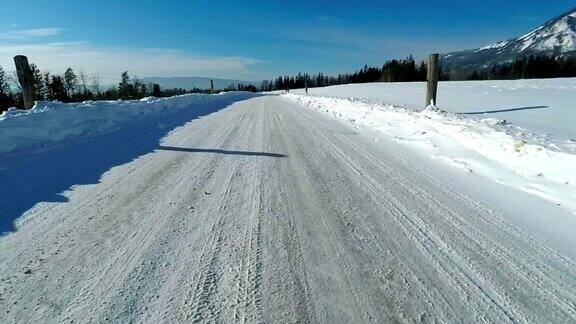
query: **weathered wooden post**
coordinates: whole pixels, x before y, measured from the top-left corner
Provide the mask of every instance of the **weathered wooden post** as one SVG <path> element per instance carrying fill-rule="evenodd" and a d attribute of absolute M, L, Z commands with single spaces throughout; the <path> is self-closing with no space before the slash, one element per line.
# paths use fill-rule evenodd
<path fill-rule="evenodd" d="M 213 80 L 210 80 L 211 88 L 210 93 L 213 94 L 214 94 L 214 85 Z"/>
<path fill-rule="evenodd" d="M 428 59 L 427 74 L 427 88 L 426 107 L 431 104 L 435 106 L 437 105 L 437 94 L 439 74 L 439 54 L 430 54 Z"/>
<path fill-rule="evenodd" d="M 19 82 L 21 86 L 23 95 L 25 109 L 31 109 L 34 105 L 36 94 L 33 73 L 28 61 L 27 57 L 23 55 L 14 56 L 14 60 L 18 77 Z"/>

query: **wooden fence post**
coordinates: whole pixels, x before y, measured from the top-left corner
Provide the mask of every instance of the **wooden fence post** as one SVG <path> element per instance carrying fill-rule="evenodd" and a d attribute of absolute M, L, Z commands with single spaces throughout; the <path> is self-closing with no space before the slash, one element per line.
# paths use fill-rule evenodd
<path fill-rule="evenodd" d="M 210 80 L 211 88 L 210 93 L 213 94 L 214 94 L 214 85 L 213 80 Z"/>
<path fill-rule="evenodd" d="M 22 55 L 14 56 L 14 60 L 18 77 L 19 82 L 22 88 L 23 97 L 24 101 L 24 109 L 31 109 L 34 105 L 36 94 L 36 89 L 35 89 L 33 73 L 29 64 L 26 56 Z"/>
<path fill-rule="evenodd" d="M 439 54 L 430 54 L 428 59 L 427 74 L 427 88 L 426 107 L 432 104 L 437 107 L 437 94 L 439 74 Z"/>

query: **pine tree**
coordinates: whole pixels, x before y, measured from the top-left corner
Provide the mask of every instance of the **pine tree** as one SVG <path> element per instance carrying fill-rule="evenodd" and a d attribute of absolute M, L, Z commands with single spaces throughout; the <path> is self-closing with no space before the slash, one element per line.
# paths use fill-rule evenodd
<path fill-rule="evenodd" d="M 1 66 L 0 68 L 0 112 L 4 111 L 10 107 L 15 106 L 14 97 L 10 89 L 10 87 L 7 81 L 6 73 L 5 72 Z"/>
<path fill-rule="evenodd" d="M 469 80 L 481 80 L 481 77 L 477 70 L 474 70 L 470 76 L 469 75 Z"/>
<path fill-rule="evenodd" d="M 43 95 L 45 99 L 50 101 L 55 99 L 52 93 L 50 85 L 51 83 L 51 76 L 49 72 L 45 72 L 43 75 L 43 87 L 44 91 Z"/>
<path fill-rule="evenodd" d="M 497 79 L 497 69 L 495 64 L 494 64 L 491 69 L 490 71 L 489 78 L 490 80 L 495 79 Z"/>
<path fill-rule="evenodd" d="M 118 94 L 121 100 L 122 99 L 130 99 L 131 95 L 133 91 L 132 90 L 133 88 L 131 82 L 130 84 L 130 79 L 129 75 L 127 71 L 124 71 L 121 76 L 121 80 L 118 87 Z"/>
<path fill-rule="evenodd" d="M 64 75 L 64 84 L 65 88 L 68 98 L 72 98 L 76 91 L 77 84 L 78 82 L 77 77 L 74 72 L 72 68 L 69 67 L 66 71 Z"/>
<path fill-rule="evenodd" d="M 61 76 L 55 75 L 51 77 L 50 88 L 50 89 L 53 99 L 56 100 L 63 102 L 67 102 L 70 99 L 64 82 Z"/>
<path fill-rule="evenodd" d="M 427 79 L 427 69 L 426 65 L 424 61 L 422 61 L 418 69 L 418 81 L 426 81 Z"/>
<path fill-rule="evenodd" d="M 148 89 L 147 85 L 143 83 L 143 84 L 140 85 L 140 92 L 142 97 L 146 97 L 148 94 Z"/>
<path fill-rule="evenodd" d="M 45 95 L 44 83 L 42 74 L 38 67 L 35 64 L 31 63 L 30 67 L 33 73 L 34 84 L 36 92 L 36 96 L 35 100 L 45 100 L 48 98 L 45 98 L 44 93 Z"/>
<path fill-rule="evenodd" d="M 157 97 L 162 97 L 162 93 L 161 88 L 159 84 L 153 84 L 152 89 L 152 96 Z"/>
<path fill-rule="evenodd" d="M 6 74 L 3 68 L 0 65 L 0 94 L 8 94 L 9 90 L 9 86 L 7 82 Z"/>

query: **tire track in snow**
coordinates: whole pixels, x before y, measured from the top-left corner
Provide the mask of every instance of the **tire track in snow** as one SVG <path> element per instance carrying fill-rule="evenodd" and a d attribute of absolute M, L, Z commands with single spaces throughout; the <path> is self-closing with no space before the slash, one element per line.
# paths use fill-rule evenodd
<path fill-rule="evenodd" d="M 283 120 L 279 119 L 279 126 L 280 134 L 285 134 L 283 143 L 288 152 L 291 152 L 293 159 L 288 159 L 287 163 L 294 179 L 298 180 L 291 183 L 291 187 L 294 188 L 295 195 L 293 199 L 304 205 L 309 217 L 315 219 L 314 224 L 316 230 L 327 234 L 321 236 L 326 242 L 324 248 L 332 253 L 332 258 L 338 266 L 332 269 L 339 278 L 343 279 L 338 283 L 343 287 L 339 287 L 345 292 L 342 302 L 345 302 L 345 307 L 349 317 L 347 320 L 356 322 L 369 320 L 370 316 L 362 307 L 360 296 L 363 294 L 355 287 L 351 283 L 348 279 L 354 276 L 350 266 L 353 262 L 351 257 L 341 245 L 335 236 L 330 233 L 333 225 L 328 223 L 325 216 L 326 212 L 322 208 L 325 204 L 326 197 L 318 197 L 320 193 L 315 192 L 313 182 L 316 178 L 310 174 L 316 174 L 319 170 L 312 167 L 315 164 L 309 160 L 309 154 L 315 157 L 318 154 L 312 151 L 307 151 L 302 147 L 298 146 L 303 143 L 294 141 L 297 133 L 301 136 L 312 131 L 308 127 L 300 132 L 294 129 L 297 124 L 291 115 L 292 121 L 288 127 Z M 324 314 L 325 318 L 320 317 L 317 313 L 319 321 L 331 321 L 334 314 Z M 288 120 L 289 117 L 283 114 L 281 116 Z M 276 107 L 269 107 L 272 109 L 280 109 Z M 300 128 L 305 124 L 299 124 Z M 313 260 L 307 260 L 309 263 Z"/>
<path fill-rule="evenodd" d="M 185 320 L 200 321 L 218 317 L 222 309 L 213 307 L 209 302 L 211 297 L 216 293 L 218 283 L 219 261 L 219 255 L 222 250 L 222 244 L 225 237 L 226 225 L 230 216 L 227 210 L 233 206 L 231 202 L 235 193 L 233 183 L 239 177 L 241 164 L 235 163 L 232 170 L 228 171 L 228 176 L 222 186 L 225 190 L 220 200 L 216 211 L 217 219 L 213 223 L 202 251 L 202 255 L 198 264 L 203 268 L 199 268 L 197 277 L 190 286 L 194 287 L 190 301 L 183 302 L 192 306 L 192 311 L 185 316 Z M 236 124 L 234 134 L 242 126 L 240 122 Z M 230 136 L 228 140 L 232 140 L 235 136 Z"/>
<path fill-rule="evenodd" d="M 463 223 L 462 218 L 458 216 L 454 210 L 446 205 L 445 201 L 463 201 L 472 209 L 476 208 L 485 212 L 489 215 L 492 223 L 501 217 L 452 191 L 448 191 L 451 196 L 443 201 L 418 187 L 406 186 L 407 180 L 401 179 L 402 174 L 396 173 L 391 175 L 397 179 L 398 186 L 411 193 L 416 197 L 423 197 L 426 208 L 434 210 L 446 216 L 447 225 L 457 229 L 462 227 L 466 240 L 476 245 L 471 248 L 483 254 L 483 259 L 495 259 L 511 268 L 511 273 L 515 273 L 521 278 L 525 280 L 532 286 L 537 288 L 543 295 L 547 295 L 555 303 L 562 307 L 569 317 L 576 317 L 576 310 L 573 304 L 565 300 L 574 300 L 576 296 L 574 293 L 566 295 L 570 291 L 562 287 L 557 283 L 551 280 L 536 266 L 508 252 L 507 248 L 497 243 L 492 243 L 491 239 L 478 231 L 474 231 L 472 226 Z M 546 259 L 546 255 L 541 250 L 557 259 L 555 253 L 542 247 L 539 243 L 507 225 L 502 220 L 496 229 L 514 237 L 525 239 L 535 244 L 536 250 L 531 252 L 538 253 L 542 259 Z M 423 219 L 418 218 L 418 222 L 423 226 L 422 235 L 431 233 L 442 243 L 443 249 L 450 251 L 456 258 L 461 260 L 464 266 L 469 261 L 462 259 L 459 253 L 450 247 L 442 237 L 427 228 Z M 383 166 L 383 162 L 361 146 L 355 145 L 347 138 L 341 137 L 340 139 L 347 142 L 358 150 L 362 150 L 365 161 Z M 472 272 L 478 279 L 483 277 L 478 272 L 468 267 L 468 271 Z M 484 278 L 480 280 L 489 285 L 490 280 Z M 537 275 L 537 279 L 530 278 L 527 274 Z M 559 258 L 562 263 L 567 261 L 563 258 Z M 483 217 L 484 213 L 479 213 L 478 217 Z M 501 291 L 500 294 L 504 296 L 505 292 Z M 446 187 L 439 190 L 446 191 Z M 547 287 L 542 283 L 546 282 Z M 482 236 L 482 240 L 477 238 Z M 511 305 L 506 305 L 512 309 Z M 573 283 L 569 286 L 574 287 Z"/>
<path fill-rule="evenodd" d="M 254 187 L 258 174 L 252 172 L 246 193 L 238 186 L 243 183 L 249 170 L 247 162 L 254 158 L 243 156 L 236 159 L 234 166 L 234 175 L 226 180 L 224 184 L 218 182 L 217 186 L 227 188 L 220 201 L 217 215 L 227 215 L 227 217 L 220 217 L 211 229 L 211 233 L 216 232 L 218 238 L 213 247 L 206 249 L 212 252 L 210 260 L 211 267 L 200 270 L 200 282 L 196 286 L 192 303 L 194 307 L 191 313 L 187 318 L 197 321 L 204 320 L 217 320 L 228 310 L 225 301 L 229 299 L 226 284 L 230 277 L 242 278 L 241 270 L 237 273 L 236 267 L 230 259 L 230 248 L 236 240 L 235 223 L 244 221 L 237 209 L 244 199 L 250 200 L 254 195 L 249 192 L 256 190 Z M 246 128 L 246 124 L 235 119 L 238 127 L 243 127 L 243 132 L 241 136 L 230 136 L 236 141 L 242 143 L 250 142 L 254 137 L 256 123 L 247 123 L 252 127 Z M 246 226 L 246 233 L 251 232 L 250 227 Z M 251 273 L 248 277 L 251 281 L 254 277 Z M 251 245 L 240 247 L 251 249 Z M 245 250 L 240 250 L 239 254 L 245 254 Z M 257 167 L 254 171 L 258 171 Z"/>
<path fill-rule="evenodd" d="M 414 242 L 418 242 L 422 252 L 440 267 L 443 269 L 444 273 L 452 273 L 452 270 L 441 262 L 442 256 L 434 256 L 440 251 L 429 248 L 427 242 L 431 241 L 436 245 L 441 246 L 444 252 L 448 251 L 452 254 L 451 258 L 464 276 L 472 286 L 476 287 L 487 299 L 500 309 L 511 321 L 515 321 L 515 317 L 519 317 L 521 321 L 525 322 L 526 320 L 520 316 L 508 302 L 502 295 L 494 291 L 486 291 L 491 287 L 481 284 L 487 280 L 482 278 L 472 269 L 465 266 L 465 262 L 456 255 L 451 248 L 432 232 L 428 230 L 421 220 L 417 222 L 405 216 L 396 223 L 403 231 L 404 235 Z M 324 135 L 318 132 L 324 139 L 348 166 L 352 170 L 355 172 L 357 177 L 368 180 L 368 184 L 376 196 L 386 190 L 377 182 L 353 162 L 335 145 Z M 413 214 L 411 210 L 403 208 L 403 203 L 391 197 L 389 198 L 394 200 L 395 214 L 400 216 L 404 215 Z M 439 215 L 445 216 L 444 212 L 436 209 Z M 458 284 L 463 281 L 455 279 L 451 281 Z M 410 188 L 404 188 L 414 194 L 415 192 Z M 381 206 L 389 210 L 390 206 Z M 515 315 L 510 315 L 510 310 Z M 432 300 L 430 294 L 428 300 Z M 415 219 L 417 214 L 414 214 Z M 505 302 L 505 305 L 500 304 Z M 496 297 L 491 296 L 496 295 Z"/>
<path fill-rule="evenodd" d="M 303 258 L 299 234 L 300 229 L 296 219 L 301 217 L 300 205 L 293 205 L 297 200 L 294 194 L 294 190 L 282 190 L 281 194 L 269 188 L 279 187 L 284 188 L 297 188 L 296 184 L 284 181 L 286 179 L 295 180 L 291 162 L 296 153 L 291 147 L 279 114 L 272 110 L 268 101 L 263 101 L 265 133 L 264 151 L 274 152 L 279 150 L 290 157 L 286 159 L 279 159 L 267 161 L 264 165 L 261 175 L 261 204 L 263 209 L 262 236 L 262 288 L 260 292 L 262 300 L 260 307 L 262 314 L 262 322 L 297 322 L 301 323 L 316 322 L 313 299 L 307 276 L 309 266 Z"/>
<path fill-rule="evenodd" d="M 139 282 L 146 282 L 153 283 L 158 281 L 150 280 L 159 270 L 159 264 L 168 250 L 163 248 L 160 254 L 156 251 L 147 252 L 155 246 L 164 247 L 169 242 L 164 238 L 174 234 L 173 224 L 174 202 L 170 202 L 169 206 L 157 206 L 160 217 L 156 216 L 153 223 L 148 223 L 148 232 L 137 231 L 136 235 L 126 235 L 125 239 L 137 248 L 123 251 L 130 254 L 118 256 L 129 261 L 120 264 L 120 270 L 117 263 L 112 258 L 104 271 L 99 274 L 101 282 L 105 283 L 104 287 L 109 287 L 107 292 L 100 289 L 100 294 L 107 295 L 117 295 L 120 300 L 116 307 L 125 308 L 124 315 L 116 313 L 113 309 L 107 308 L 107 315 L 102 315 L 102 318 L 115 318 L 119 320 L 125 316 L 132 316 L 138 313 L 138 309 L 146 306 L 143 299 L 145 295 L 150 293 L 151 288 Z M 141 174 L 152 181 L 145 181 L 146 187 L 137 189 L 141 194 L 154 192 L 154 190 L 160 190 L 160 202 L 169 202 L 173 197 L 176 187 L 171 186 L 178 174 L 190 160 L 190 155 L 171 155 L 161 152 L 155 154 L 154 158 L 167 160 L 163 169 L 153 169 L 153 173 Z M 194 164 L 191 171 L 195 171 L 208 168 L 206 173 L 199 172 L 205 176 L 199 181 L 204 182 L 210 178 L 211 171 L 210 164 L 222 162 L 214 156 L 205 159 L 201 159 L 199 164 Z M 132 209 L 129 205 L 134 205 L 133 210 L 139 210 L 141 201 L 133 201 L 129 195 L 122 205 L 124 209 Z M 106 278 L 110 277 L 108 270 L 126 274 L 111 282 L 107 282 Z M 131 291 L 136 298 L 124 301 L 119 294 L 123 291 Z M 182 145 L 198 132 L 193 132 L 184 139 L 177 139 L 178 145 Z M 225 142 L 230 140 L 230 136 L 217 136 L 212 138 L 212 142 L 218 142 L 223 138 Z M 144 164 L 140 170 L 147 170 Z M 206 127 L 202 127 L 198 131 L 203 131 Z M 167 192 L 161 188 L 170 188 Z M 141 266 L 134 266 L 139 262 Z M 126 306 L 127 301 L 131 306 Z M 152 163 L 153 159 L 147 162 Z"/>
<path fill-rule="evenodd" d="M 396 223 L 404 228 L 404 234 L 410 236 L 417 241 L 422 240 L 410 233 L 421 233 L 423 240 L 421 244 L 425 256 L 433 255 L 436 250 L 428 248 L 425 242 L 431 238 L 443 248 L 439 251 L 445 251 L 449 253 L 448 257 L 454 260 L 471 283 L 474 286 L 487 296 L 488 300 L 499 306 L 500 310 L 509 317 L 509 320 L 514 320 L 526 321 L 526 319 L 514 310 L 509 300 L 502 291 L 496 292 L 487 279 L 482 279 L 478 272 L 467 266 L 467 260 L 460 258 L 459 254 L 455 251 L 435 233 L 429 230 L 422 219 L 418 218 L 418 213 L 414 213 L 408 209 L 402 208 L 402 210 L 397 210 L 399 215 L 412 215 L 416 223 L 408 217 L 404 217 L 404 220 Z M 379 193 L 386 192 L 386 188 L 383 187 L 370 176 L 370 172 L 363 170 L 348 158 L 341 150 L 343 148 L 342 143 L 335 144 L 320 131 L 323 126 L 317 123 L 312 129 L 316 130 L 316 135 L 323 137 L 326 142 L 331 144 L 333 151 L 338 153 L 345 163 L 356 173 L 357 177 L 367 179 L 372 185 L 376 197 Z M 429 194 L 424 191 L 415 189 L 414 187 L 402 185 L 407 181 L 400 181 L 396 180 L 397 185 L 413 195 L 415 197 L 425 197 L 424 202 L 431 201 L 438 204 L 427 204 L 427 208 L 434 210 L 447 219 L 449 215 L 455 216 L 453 211 L 437 200 L 432 200 Z M 571 303 L 565 303 L 560 299 L 556 298 L 556 303 L 563 306 L 564 310 L 568 312 L 569 316 L 574 316 L 573 309 L 570 308 Z M 349 142 L 350 148 L 353 148 L 357 151 L 363 149 L 356 143 L 352 143 L 349 137 L 339 136 L 339 139 L 344 140 Z M 360 160 L 370 163 L 374 161 L 382 161 L 371 156 L 369 157 L 363 154 L 364 158 Z M 493 248 L 483 245 L 479 247 L 479 251 L 498 252 Z M 407 199 L 400 202 L 396 199 L 394 206 L 401 207 L 411 200 Z M 449 268 L 442 266 L 441 258 L 436 261 L 447 273 L 450 273 Z M 488 255 L 487 257 L 496 258 L 502 261 L 507 259 L 498 255 Z M 402 175 L 399 173 L 392 173 L 393 178 Z M 411 223 L 411 228 L 407 228 L 402 225 Z M 477 204 L 470 203 L 470 208 L 475 208 Z M 452 281 L 458 285 L 461 281 L 457 280 Z M 458 228 L 462 228 L 460 224 L 453 224 Z M 475 241 L 470 234 L 468 240 Z M 538 281 L 532 281 L 532 284 L 538 285 Z M 516 272 L 521 275 L 526 270 Z M 478 280 L 485 283 L 479 285 Z M 573 295 L 569 299 L 575 299 Z M 395 197 L 391 196 L 389 197 L 395 199 Z M 467 274 L 473 274 L 471 277 Z M 504 305 L 500 305 L 503 301 Z"/>
<path fill-rule="evenodd" d="M 262 159 L 258 159 L 257 163 L 253 168 L 249 186 L 250 190 L 250 210 L 248 211 L 249 219 L 249 224 L 246 228 L 243 241 L 242 264 L 240 268 L 240 276 L 238 279 L 236 302 L 234 316 L 235 320 L 242 323 L 250 321 L 260 321 L 259 309 L 260 295 L 258 291 L 261 279 L 261 219 L 262 209 L 261 205 L 263 189 L 261 181 L 263 164 Z M 253 140 L 258 148 L 262 147 L 262 143 L 263 129 L 256 129 L 255 131 L 257 138 Z M 259 114 L 260 122 L 255 124 L 263 126 L 263 114 Z"/>
<path fill-rule="evenodd" d="M 264 97 L 246 101 L 173 131 L 163 145 L 281 153 L 289 156 L 283 159 L 246 155 L 156 151 L 110 171 L 96 184 L 72 189 L 69 203 L 35 207 L 29 214 L 38 216 L 13 235 L 0 239 L 0 307 L 10 313 L 0 313 L 1 322 L 75 321 L 86 322 L 353 322 L 573 322 L 576 318 L 575 265 L 505 222 L 498 213 L 482 206 L 411 167 L 409 163 L 394 156 L 355 129 L 277 97 Z M 45 253 L 50 258 L 27 275 L 19 273 L 22 267 Z"/>

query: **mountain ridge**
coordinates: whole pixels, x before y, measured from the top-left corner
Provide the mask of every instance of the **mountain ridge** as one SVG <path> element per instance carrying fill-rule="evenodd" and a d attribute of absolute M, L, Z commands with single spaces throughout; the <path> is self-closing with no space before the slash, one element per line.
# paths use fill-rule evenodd
<path fill-rule="evenodd" d="M 511 62 L 519 58 L 532 55 L 542 55 L 560 57 L 576 57 L 576 7 L 564 13 L 551 19 L 523 36 L 493 43 L 479 48 L 453 52 L 442 55 L 442 63 L 443 67 L 449 70 L 469 70 L 487 68 L 493 65 L 498 65 Z"/>

